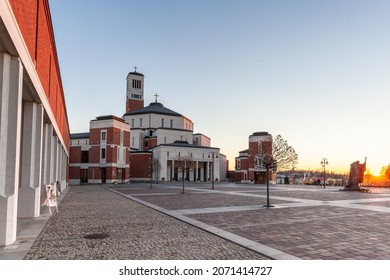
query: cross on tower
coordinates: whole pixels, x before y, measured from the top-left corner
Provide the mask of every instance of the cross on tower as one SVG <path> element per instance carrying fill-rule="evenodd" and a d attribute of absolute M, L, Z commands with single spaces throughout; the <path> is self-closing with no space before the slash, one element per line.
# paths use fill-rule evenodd
<path fill-rule="evenodd" d="M 157 102 L 157 98 L 160 96 L 156 93 L 154 96 L 155 96 L 155 102 Z"/>
<path fill-rule="evenodd" d="M 137 67 L 135 66 L 134 68 L 136 73 Z"/>

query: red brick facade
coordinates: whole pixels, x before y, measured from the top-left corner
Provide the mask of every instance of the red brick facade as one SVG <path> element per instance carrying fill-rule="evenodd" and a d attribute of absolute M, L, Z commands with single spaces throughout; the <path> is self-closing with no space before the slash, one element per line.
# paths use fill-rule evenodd
<path fill-rule="evenodd" d="M 127 99 L 126 106 L 126 112 L 130 112 L 144 108 L 144 101 L 142 100 Z"/>
<path fill-rule="evenodd" d="M 131 177 L 134 177 L 142 179 L 146 179 L 150 178 L 150 170 L 152 154 L 151 152 L 137 152 L 131 154 Z"/>
<path fill-rule="evenodd" d="M 248 149 L 240 152 L 240 156 L 236 158 L 235 174 L 235 178 L 236 182 L 249 182 L 261 184 L 266 183 L 266 173 L 263 168 L 259 167 L 259 163 L 257 163 L 259 155 L 272 155 L 272 136 L 266 132 L 257 132 L 252 134 L 249 138 Z M 270 178 L 272 172 L 270 172 L 269 177 Z"/>
<path fill-rule="evenodd" d="M 9 0 L 13 11 L 26 44 L 32 60 L 35 64 L 39 78 L 50 105 L 63 139 L 65 143 L 66 149 L 69 149 L 70 134 L 65 101 L 58 60 L 48 0 Z"/>
<path fill-rule="evenodd" d="M 89 134 L 85 134 L 80 136 L 83 140 L 76 140 L 78 136 L 76 134 L 72 136 L 70 164 L 70 178 L 72 184 L 77 184 L 84 181 L 91 183 L 106 183 L 125 182 L 129 181 L 130 171 L 130 127 L 123 119 L 113 116 L 103 116 L 91 121 Z M 80 142 L 84 143 L 83 147 Z"/>

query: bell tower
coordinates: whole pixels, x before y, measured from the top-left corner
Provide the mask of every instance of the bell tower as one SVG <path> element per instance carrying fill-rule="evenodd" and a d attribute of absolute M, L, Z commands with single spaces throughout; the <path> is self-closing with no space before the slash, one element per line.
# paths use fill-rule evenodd
<path fill-rule="evenodd" d="M 144 76 L 143 74 L 136 71 L 138 67 L 133 67 L 135 68 L 134 72 L 130 72 L 127 77 L 126 96 L 126 113 L 130 112 L 144 108 Z"/>

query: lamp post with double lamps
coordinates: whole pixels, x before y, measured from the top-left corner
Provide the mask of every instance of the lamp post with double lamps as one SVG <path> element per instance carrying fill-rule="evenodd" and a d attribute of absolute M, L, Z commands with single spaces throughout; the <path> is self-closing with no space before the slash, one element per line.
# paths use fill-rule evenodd
<path fill-rule="evenodd" d="M 321 160 L 321 164 L 323 168 L 323 187 L 325 188 L 326 183 L 325 185 L 326 168 L 325 170 L 326 166 L 327 164 L 328 166 L 328 159 L 326 158 L 322 158 Z"/>
<path fill-rule="evenodd" d="M 211 158 L 212 163 L 211 174 L 212 189 L 214 190 L 214 165 L 215 159 L 218 159 L 218 153 L 216 152 L 210 152 L 208 156 L 210 158 Z"/>

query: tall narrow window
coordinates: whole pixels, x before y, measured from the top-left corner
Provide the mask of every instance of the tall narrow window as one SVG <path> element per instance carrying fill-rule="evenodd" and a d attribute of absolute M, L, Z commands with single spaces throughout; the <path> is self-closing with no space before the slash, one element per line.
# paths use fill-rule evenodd
<path fill-rule="evenodd" d="M 170 122 L 170 128 L 173 128 L 173 119 L 171 119 Z"/>
<path fill-rule="evenodd" d="M 106 159 L 106 150 L 107 149 L 103 148 L 101 150 L 101 159 Z"/>
<path fill-rule="evenodd" d="M 142 81 L 140 80 L 133 79 L 132 82 L 132 87 L 136 89 L 141 89 L 142 87 Z"/>
<path fill-rule="evenodd" d="M 120 145 L 123 146 L 124 144 L 124 132 L 122 129 L 120 132 Z"/>
<path fill-rule="evenodd" d="M 101 140 L 104 141 L 106 140 L 107 132 L 106 131 L 102 131 L 101 134 Z"/>
<path fill-rule="evenodd" d="M 134 127 L 134 119 L 132 119 L 131 122 L 131 127 Z"/>
<path fill-rule="evenodd" d="M 164 118 L 162 118 L 161 123 L 161 127 L 164 127 Z"/>
<path fill-rule="evenodd" d="M 140 127 L 144 126 L 142 124 L 142 118 L 140 118 Z"/>

